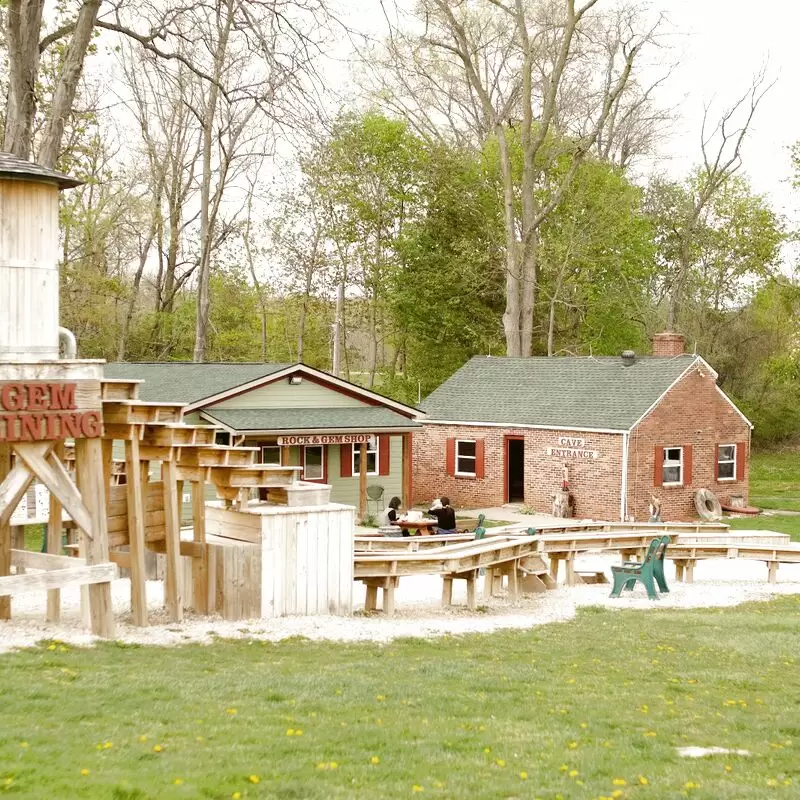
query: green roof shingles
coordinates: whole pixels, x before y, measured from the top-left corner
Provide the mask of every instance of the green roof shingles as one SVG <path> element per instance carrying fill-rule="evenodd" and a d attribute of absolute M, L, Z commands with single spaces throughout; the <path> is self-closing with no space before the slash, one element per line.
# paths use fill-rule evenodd
<path fill-rule="evenodd" d="M 139 389 L 139 398 L 144 401 L 165 402 L 181 402 L 191 404 L 285 369 L 291 365 L 285 364 L 245 363 L 203 363 L 181 362 L 143 363 L 118 363 L 105 364 L 104 371 L 105 376 L 114 379 L 144 380 Z"/>
<path fill-rule="evenodd" d="M 431 420 L 538 425 L 555 428 L 628 430 L 691 365 L 699 357 L 688 354 L 672 358 L 638 357 L 633 365 L 625 367 L 620 358 L 568 357 L 543 358 L 474 357 L 425 399 L 420 407 Z"/>
<path fill-rule="evenodd" d="M 203 411 L 210 417 L 238 432 L 257 431 L 353 430 L 376 431 L 383 429 L 398 429 L 411 430 L 420 426 L 419 423 L 387 408 L 361 406 L 346 408 L 293 408 L 271 409 L 232 409 L 213 407 Z"/>

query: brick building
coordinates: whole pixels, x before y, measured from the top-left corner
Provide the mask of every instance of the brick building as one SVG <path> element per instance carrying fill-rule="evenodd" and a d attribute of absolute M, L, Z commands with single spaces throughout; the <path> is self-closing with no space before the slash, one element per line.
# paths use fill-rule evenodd
<path fill-rule="evenodd" d="M 650 494 L 660 497 L 664 520 L 695 519 L 694 494 L 700 488 L 710 489 L 723 502 L 737 494 L 747 499 L 751 424 L 717 385 L 717 373 L 699 356 L 684 353 L 683 336 L 664 332 L 653 337 L 653 356 L 528 358 L 474 357 L 421 404 L 426 414 L 422 430 L 413 436 L 414 496 L 420 504 L 445 494 L 459 507 L 483 507 L 518 501 L 541 512 L 549 511 L 566 463 L 577 518 L 647 520 Z"/>

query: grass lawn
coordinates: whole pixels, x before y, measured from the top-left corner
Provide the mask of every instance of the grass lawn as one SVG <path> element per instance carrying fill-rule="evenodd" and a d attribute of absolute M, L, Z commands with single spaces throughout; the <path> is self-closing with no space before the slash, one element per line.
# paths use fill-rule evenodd
<path fill-rule="evenodd" d="M 403 640 L 387 645 L 314 643 L 298 639 L 277 643 L 221 641 L 208 647 L 148 648 L 109 644 L 85 651 L 51 643 L 0 658 L 0 793 L 17 798 L 396 798 L 413 796 L 451 798 L 701 798 L 707 800 L 797 797 L 800 784 L 800 596 L 722 610 L 632 612 L 585 609 L 576 620 L 532 630 L 429 640 Z M 685 744 L 746 749 L 753 755 L 682 759 L 674 749 Z"/>
<path fill-rule="evenodd" d="M 800 516 L 788 515 L 771 515 L 769 516 L 761 516 L 730 518 L 726 517 L 722 520 L 733 529 L 740 530 L 767 530 L 789 534 L 793 541 L 800 541 Z"/>
<path fill-rule="evenodd" d="M 800 452 L 769 453 L 752 453 L 750 464 L 750 492 L 749 499 L 751 504 L 762 508 L 800 511 Z"/>

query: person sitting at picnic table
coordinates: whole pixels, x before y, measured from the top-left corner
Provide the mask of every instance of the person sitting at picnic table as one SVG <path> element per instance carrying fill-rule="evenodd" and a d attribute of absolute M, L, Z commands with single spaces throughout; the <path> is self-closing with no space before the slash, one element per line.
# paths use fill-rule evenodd
<path fill-rule="evenodd" d="M 401 499 L 395 496 L 391 498 L 387 507 L 382 513 L 379 521 L 381 527 L 396 525 L 400 515 L 399 513 L 399 509 L 401 505 Z"/>
<path fill-rule="evenodd" d="M 443 497 L 440 499 L 435 499 L 427 513 L 437 519 L 437 534 L 452 534 L 456 533 L 456 524 L 455 511 L 450 505 L 449 498 Z"/>

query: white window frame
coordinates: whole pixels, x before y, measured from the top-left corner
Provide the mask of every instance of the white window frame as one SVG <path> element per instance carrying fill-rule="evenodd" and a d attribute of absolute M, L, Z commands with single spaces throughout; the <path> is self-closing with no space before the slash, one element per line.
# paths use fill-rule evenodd
<path fill-rule="evenodd" d="M 469 477 L 473 478 L 477 476 L 477 441 L 472 439 L 456 439 L 455 443 L 454 454 L 455 464 L 454 462 L 455 476 L 460 477 Z M 473 472 L 459 471 L 459 460 L 462 459 L 471 459 L 473 462 Z M 475 455 L 460 455 L 459 448 L 462 443 L 467 443 L 475 446 Z"/>
<path fill-rule="evenodd" d="M 684 446 L 663 447 L 662 472 L 662 485 L 668 487 L 684 486 Z M 674 460 L 668 461 L 667 455 L 670 450 L 680 450 L 680 457 L 677 463 L 679 470 L 679 477 L 678 481 L 664 481 L 664 470 L 668 467 L 673 467 L 677 464 Z"/>
<path fill-rule="evenodd" d="M 369 467 L 370 457 L 374 453 L 375 458 L 374 461 L 375 467 L 374 471 L 366 470 L 366 476 L 378 476 L 380 464 L 379 457 L 380 441 L 376 435 L 373 440 L 374 442 L 374 448 L 371 447 L 371 442 L 366 442 L 366 449 L 367 467 Z M 357 454 L 360 459 L 360 444 L 353 444 L 351 455 L 351 467 L 352 475 L 356 476 L 360 475 L 360 471 L 356 466 L 356 460 Z"/>
<path fill-rule="evenodd" d="M 738 480 L 737 469 L 737 452 L 738 448 L 735 443 L 719 444 L 718 446 L 717 455 L 717 480 L 720 482 L 733 482 Z M 733 477 L 721 477 L 719 468 L 722 463 L 733 463 Z M 733 448 L 733 455 L 732 459 L 721 460 L 721 450 L 725 447 L 729 447 Z"/>
<path fill-rule="evenodd" d="M 303 480 L 314 481 L 320 481 L 324 480 L 325 474 L 325 445 L 303 445 Z M 307 474 L 307 449 L 319 449 L 321 452 L 321 457 L 319 467 L 320 471 L 320 475 L 315 477 L 309 477 Z"/>
<path fill-rule="evenodd" d="M 278 445 L 261 445 L 261 463 L 282 465 L 282 448 Z M 264 457 L 264 451 L 267 449 L 278 449 L 278 462 L 267 462 Z"/>

